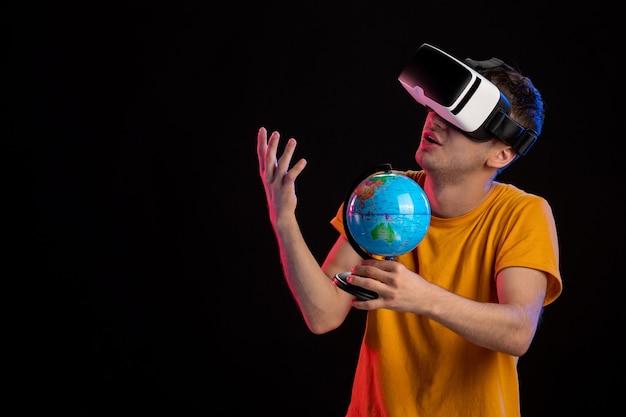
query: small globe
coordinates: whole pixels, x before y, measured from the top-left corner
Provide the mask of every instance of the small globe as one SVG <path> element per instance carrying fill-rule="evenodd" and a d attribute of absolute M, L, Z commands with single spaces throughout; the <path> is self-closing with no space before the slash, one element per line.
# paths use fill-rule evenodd
<path fill-rule="evenodd" d="M 398 256 L 413 250 L 423 239 L 429 226 L 431 214 L 429 202 L 423 189 L 412 179 L 402 174 L 391 171 L 387 171 L 370 175 L 360 182 L 354 189 L 347 199 L 344 209 L 346 224 L 346 231 L 350 241 L 358 252 L 364 252 L 371 256 L 377 255 L 386 259 L 394 259 Z"/>

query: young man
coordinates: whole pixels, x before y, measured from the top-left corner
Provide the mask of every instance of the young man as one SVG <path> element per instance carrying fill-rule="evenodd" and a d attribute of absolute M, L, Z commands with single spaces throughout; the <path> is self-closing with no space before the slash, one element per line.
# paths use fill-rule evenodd
<path fill-rule="evenodd" d="M 451 115 L 429 109 L 415 156 L 421 170 L 403 172 L 424 188 L 431 207 L 431 222 L 425 237 L 414 250 L 393 260 L 363 259 L 346 238 L 341 207 L 331 222 L 340 234 L 321 267 L 305 243 L 295 213 L 297 202 L 294 183 L 307 164 L 304 158 L 291 165 L 296 142 L 292 137 L 288 140 L 281 156 L 276 155 L 280 136 L 275 130 L 271 135 L 263 127 L 258 131 L 257 148 L 260 175 L 266 192 L 270 220 L 277 240 L 285 278 L 310 330 L 318 335 L 340 327 L 352 307 L 368 311 L 367 322 L 353 384 L 351 400 L 346 417 L 380 416 L 481 416 L 520 416 L 517 360 L 528 350 L 536 332 L 542 309 L 560 295 L 562 288 L 558 257 L 558 241 L 552 210 L 544 198 L 524 192 L 512 185 L 494 181 L 499 172 L 528 150 L 527 146 L 521 150 L 513 140 L 496 137 L 478 139 L 449 121 Z M 544 116 L 542 98 L 529 78 L 503 63 L 484 69 L 475 64 L 476 72 L 493 83 L 510 104 L 510 119 L 536 136 L 541 132 Z M 351 271 L 348 283 L 378 293 L 378 298 L 361 300 L 335 285 L 332 278 L 343 271 Z M 476 64 L 488 61 L 465 61 Z"/>

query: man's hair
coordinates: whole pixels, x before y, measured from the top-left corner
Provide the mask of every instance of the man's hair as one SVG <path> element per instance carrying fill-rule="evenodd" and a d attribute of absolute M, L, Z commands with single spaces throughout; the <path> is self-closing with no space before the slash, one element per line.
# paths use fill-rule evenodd
<path fill-rule="evenodd" d="M 481 74 L 491 81 L 495 85 L 499 88 L 503 95 L 509 100 L 511 107 L 511 118 L 512 118 L 527 129 L 532 129 L 539 135 L 542 129 L 545 115 L 544 103 L 540 93 L 529 78 L 517 71 L 503 68 L 494 68 L 481 71 Z"/>
<path fill-rule="evenodd" d="M 532 129 L 539 135 L 542 129 L 545 116 L 545 109 L 543 99 L 540 93 L 529 78 L 512 68 L 500 67 L 496 68 L 479 71 L 482 75 L 493 83 L 509 101 L 511 106 L 511 112 L 510 116 L 517 122 L 528 129 Z M 516 157 L 506 166 L 497 171 L 496 176 L 518 159 L 520 155 L 516 155 Z"/>

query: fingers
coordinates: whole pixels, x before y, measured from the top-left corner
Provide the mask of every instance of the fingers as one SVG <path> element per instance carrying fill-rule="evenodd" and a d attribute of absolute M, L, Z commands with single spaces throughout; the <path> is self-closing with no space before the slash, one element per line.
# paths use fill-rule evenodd
<path fill-rule="evenodd" d="M 283 153 L 278 160 L 276 168 L 276 172 L 285 174 L 289 171 L 289 167 L 297 144 L 295 138 L 290 138 L 287 142 L 284 148 Z M 274 141 L 272 139 L 270 142 L 270 149 L 275 156 L 276 150 L 278 143 L 278 139 Z"/>
<path fill-rule="evenodd" d="M 269 144 L 267 138 L 267 130 L 263 127 L 261 127 L 258 132 L 257 139 L 257 154 L 259 166 L 259 169 L 261 176 L 265 176 L 266 171 L 268 168 L 273 168 L 276 162 L 275 161 L 277 144 L 279 137 L 278 132 L 273 132 Z M 274 142 L 274 147 L 270 146 L 272 142 Z M 276 139 L 272 141 L 275 136 Z"/>
<path fill-rule="evenodd" d="M 267 148 L 267 132 L 265 128 L 261 127 L 258 132 L 257 137 L 257 155 L 259 163 L 259 168 L 264 168 L 264 164 L 265 156 Z"/>
<path fill-rule="evenodd" d="M 280 138 L 279 132 L 275 131 L 267 139 L 267 130 L 262 126 L 258 131 L 257 140 L 257 153 L 260 175 L 270 183 L 274 178 L 276 173 L 282 173 L 292 181 L 297 177 L 304 168 L 307 162 L 303 159 L 299 160 L 289 171 L 289 166 L 291 162 L 297 143 L 294 138 L 290 138 L 285 146 L 283 153 L 277 161 L 277 151 Z"/>
<path fill-rule="evenodd" d="M 257 154 L 260 170 L 262 174 L 268 169 L 273 169 L 276 164 L 276 152 L 280 138 L 280 134 L 276 131 L 273 131 L 268 141 L 267 134 L 267 130 L 263 127 L 261 127 L 258 132 L 257 137 Z"/>

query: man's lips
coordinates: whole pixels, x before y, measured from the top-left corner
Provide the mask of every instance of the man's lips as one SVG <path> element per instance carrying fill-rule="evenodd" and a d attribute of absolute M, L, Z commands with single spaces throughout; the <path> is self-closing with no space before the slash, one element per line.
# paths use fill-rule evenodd
<path fill-rule="evenodd" d="M 423 135 L 423 140 L 427 141 L 429 143 L 440 145 L 441 145 L 435 136 L 427 133 Z"/>

